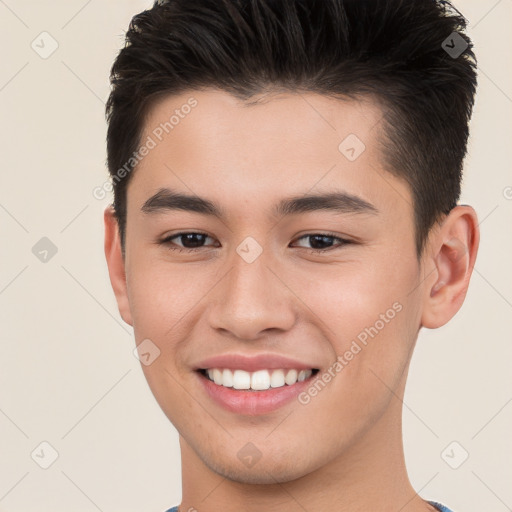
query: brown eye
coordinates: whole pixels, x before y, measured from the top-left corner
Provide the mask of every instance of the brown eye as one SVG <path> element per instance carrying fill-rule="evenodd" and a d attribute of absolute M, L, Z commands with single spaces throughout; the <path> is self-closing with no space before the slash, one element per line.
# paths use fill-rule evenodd
<path fill-rule="evenodd" d="M 167 237 L 159 243 L 166 246 L 172 250 L 176 250 L 180 252 L 187 251 L 193 252 L 197 249 L 201 249 L 206 239 L 211 238 L 206 233 L 192 232 L 181 232 L 183 233 L 178 233 L 171 236 Z M 175 242 L 176 239 L 179 243 Z"/>
<path fill-rule="evenodd" d="M 297 240 L 306 240 L 311 246 L 310 250 L 313 252 L 325 252 L 332 249 L 346 245 L 351 243 L 351 241 L 344 239 L 333 234 L 325 233 L 311 233 L 313 234 L 308 234 L 301 237 Z M 338 242 L 337 244 L 333 246 L 334 242 Z M 309 247 L 304 247 L 307 249 Z"/>

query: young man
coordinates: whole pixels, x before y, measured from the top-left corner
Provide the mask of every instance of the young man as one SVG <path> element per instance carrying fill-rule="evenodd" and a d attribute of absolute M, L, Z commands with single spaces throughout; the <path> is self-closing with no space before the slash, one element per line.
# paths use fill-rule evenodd
<path fill-rule="evenodd" d="M 183 491 L 179 512 L 289 511 L 432 511 L 449 509 L 418 496 L 410 484 L 405 467 L 401 429 L 402 399 L 411 356 L 420 329 L 441 327 L 453 317 L 464 301 L 480 240 L 475 210 L 457 203 L 476 83 L 475 60 L 468 38 L 461 33 L 466 22 L 447 2 L 387 0 L 163 0 L 132 19 L 126 43 L 112 67 L 112 90 L 108 105 L 108 164 L 114 186 L 114 205 L 105 210 L 105 250 L 112 285 L 122 318 L 133 327 L 145 376 L 160 407 L 179 432 Z"/>

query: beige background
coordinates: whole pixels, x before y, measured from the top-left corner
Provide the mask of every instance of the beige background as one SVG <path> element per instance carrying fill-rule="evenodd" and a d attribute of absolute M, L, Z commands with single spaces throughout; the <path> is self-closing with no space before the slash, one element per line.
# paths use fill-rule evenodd
<path fill-rule="evenodd" d="M 1 126 L 0 243 L 0 511 L 162 511 L 180 501 L 181 493 L 178 435 L 155 402 L 133 352 L 134 344 L 131 328 L 120 319 L 104 261 L 102 213 L 110 198 L 96 200 L 91 192 L 106 181 L 104 104 L 109 92 L 108 73 L 131 17 L 151 5 L 151 0 L 61 0 L 50 2 L 30 0 L 0 0 L 0 40 L 1 44 L 0 91 Z M 481 246 L 472 282 L 463 308 L 446 327 L 421 333 L 413 360 L 404 407 L 404 433 L 407 462 L 413 484 L 423 497 L 447 503 L 457 512 L 502 511 L 512 508 L 512 387 L 511 383 L 512 243 L 512 204 L 511 141 L 512 98 L 511 45 L 512 0 L 461 0 L 455 3 L 468 19 L 479 62 L 479 89 L 473 120 L 462 202 L 475 206 L 481 223 Z M 44 264 L 31 251 L 41 237 L 48 237 L 59 251 Z M 58 44 L 57 50 L 45 60 L 30 46 L 45 37 L 45 51 L 52 49 L 50 36 L 37 36 L 45 30 Z M 58 452 L 58 459 L 46 470 L 38 465 L 50 461 L 51 449 L 39 444 L 46 441 Z M 445 460 L 459 462 L 464 449 L 470 456 L 458 469 L 452 469 Z"/>

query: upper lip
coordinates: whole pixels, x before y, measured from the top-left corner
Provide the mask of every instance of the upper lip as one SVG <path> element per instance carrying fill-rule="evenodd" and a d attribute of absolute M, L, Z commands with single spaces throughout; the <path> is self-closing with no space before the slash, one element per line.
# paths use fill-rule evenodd
<path fill-rule="evenodd" d="M 205 359 L 197 363 L 196 370 L 216 368 L 239 369 L 244 370 L 248 372 L 252 372 L 264 369 L 294 369 L 303 370 L 317 368 L 308 363 L 304 363 L 278 354 L 261 354 L 252 356 L 248 356 L 240 354 L 233 353 L 231 354 L 222 354 Z"/>

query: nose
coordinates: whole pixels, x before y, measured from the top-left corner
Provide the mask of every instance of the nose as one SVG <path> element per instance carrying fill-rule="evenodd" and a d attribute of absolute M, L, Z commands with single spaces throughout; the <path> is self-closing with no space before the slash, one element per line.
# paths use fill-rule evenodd
<path fill-rule="evenodd" d="M 285 331 L 290 329 L 296 321 L 296 312 L 294 307 L 293 294 L 287 286 L 285 277 L 280 274 L 278 267 L 271 262 L 264 251 L 252 264 L 245 261 L 235 253 L 231 261 L 231 268 L 216 288 L 213 305 L 210 311 L 210 327 L 220 331 L 224 331 L 241 340 L 255 340 L 272 331 Z"/>

